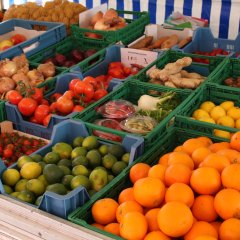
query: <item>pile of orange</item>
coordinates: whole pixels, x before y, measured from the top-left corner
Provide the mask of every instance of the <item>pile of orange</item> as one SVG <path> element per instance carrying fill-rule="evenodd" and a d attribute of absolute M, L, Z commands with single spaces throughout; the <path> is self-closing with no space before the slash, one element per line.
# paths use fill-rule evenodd
<path fill-rule="evenodd" d="M 92 209 L 92 215 L 95 222 L 92 225 L 126 239 L 133 240 L 166 240 L 173 239 L 196 240 L 235 240 L 240 239 L 240 132 L 236 132 L 232 137 L 230 143 L 226 142 L 214 143 L 207 137 L 190 138 L 171 152 L 160 157 L 158 164 L 151 166 L 145 163 L 138 163 L 133 166 L 130 171 L 129 177 L 133 185 L 132 187 L 122 190 L 117 200 L 109 198 L 100 199 L 93 204 Z"/>

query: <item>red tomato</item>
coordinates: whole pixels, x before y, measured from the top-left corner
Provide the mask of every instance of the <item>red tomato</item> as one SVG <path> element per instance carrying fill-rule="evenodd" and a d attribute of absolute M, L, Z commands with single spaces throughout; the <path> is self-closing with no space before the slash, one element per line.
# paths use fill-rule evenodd
<path fill-rule="evenodd" d="M 89 83 L 83 81 L 79 81 L 78 84 L 77 82 L 74 88 L 74 92 L 76 96 L 80 96 L 81 98 L 84 102 L 88 102 L 92 99 L 94 94 L 94 90 L 93 86 Z"/>
<path fill-rule="evenodd" d="M 40 105 L 45 105 L 49 106 L 49 104 L 48 100 L 44 99 L 42 99 L 40 103 Z"/>
<path fill-rule="evenodd" d="M 21 94 L 16 90 L 10 90 L 7 94 L 6 99 L 7 97 L 7 99 L 11 104 L 18 105 L 18 104 L 21 100 L 23 98 Z"/>
<path fill-rule="evenodd" d="M 63 95 L 63 96 L 68 98 L 71 99 L 74 97 L 74 92 L 71 90 L 66 91 Z"/>
<path fill-rule="evenodd" d="M 92 85 L 95 90 L 97 87 L 97 82 L 95 78 L 90 76 L 85 77 L 82 81 L 85 82 L 86 82 Z"/>
<path fill-rule="evenodd" d="M 55 93 L 50 96 L 50 101 L 53 102 L 58 101 L 56 100 L 62 96 L 62 94 L 60 93 Z"/>
<path fill-rule="evenodd" d="M 14 150 L 12 149 L 14 149 L 14 145 L 12 144 L 8 144 L 6 147 L 6 148 Z"/>
<path fill-rule="evenodd" d="M 38 104 L 39 103 L 40 103 L 43 98 L 43 89 L 41 88 L 33 88 L 31 91 L 30 95 L 32 99 L 36 100 Z"/>
<path fill-rule="evenodd" d="M 43 123 L 43 119 L 48 115 L 50 111 L 50 107 L 46 105 L 39 105 L 36 109 L 34 113 L 34 116 L 38 123 L 42 124 Z"/>
<path fill-rule="evenodd" d="M 123 62 L 113 62 L 111 63 L 110 63 L 108 67 L 110 68 L 108 69 L 113 68 L 120 68 L 120 69 L 124 67 L 122 63 Z"/>
<path fill-rule="evenodd" d="M 28 120 L 33 123 L 39 124 L 37 120 L 36 120 L 34 116 L 33 116 Z"/>
<path fill-rule="evenodd" d="M 10 158 L 13 154 L 13 150 L 9 148 L 7 148 L 3 150 L 3 157 L 8 158 Z"/>
<path fill-rule="evenodd" d="M 124 67 L 123 70 L 125 75 L 128 76 L 132 73 L 132 71 L 130 67 Z"/>
<path fill-rule="evenodd" d="M 110 75 L 115 78 L 120 78 L 121 79 L 125 78 L 124 71 L 120 68 L 112 68 L 108 70 L 108 75 Z"/>
<path fill-rule="evenodd" d="M 18 104 L 18 108 L 20 112 L 23 116 L 31 116 L 34 112 L 37 107 L 37 101 L 31 98 L 23 98 Z"/>
<path fill-rule="evenodd" d="M 75 91 L 74 90 L 74 88 L 77 82 L 82 81 L 79 79 L 72 79 L 69 84 L 69 90 Z"/>
<path fill-rule="evenodd" d="M 47 127 L 48 126 L 51 119 L 52 114 L 48 114 L 43 120 L 43 125 Z"/>
<path fill-rule="evenodd" d="M 102 75 L 95 77 L 95 80 L 98 82 L 105 82 L 107 80 L 107 76 L 105 75 Z"/>
<path fill-rule="evenodd" d="M 85 108 L 84 107 L 79 105 L 75 105 L 72 111 L 73 112 L 80 112 L 84 110 Z"/>
<path fill-rule="evenodd" d="M 93 98 L 96 100 L 98 100 L 107 95 L 109 93 L 104 89 L 99 89 L 95 91 Z"/>
<path fill-rule="evenodd" d="M 52 113 L 56 113 L 57 111 L 57 102 L 53 102 L 52 104 L 51 102 L 50 109 L 51 114 Z"/>
<path fill-rule="evenodd" d="M 61 97 L 57 100 L 57 104 L 56 106 L 58 111 L 63 114 L 66 115 L 72 112 L 72 110 L 74 106 L 74 104 L 72 100 L 66 97 L 63 96 Z"/>
<path fill-rule="evenodd" d="M 11 39 L 11 40 L 13 43 L 15 45 L 20 43 L 26 41 L 26 37 L 24 35 L 20 34 L 16 34 L 12 36 Z"/>

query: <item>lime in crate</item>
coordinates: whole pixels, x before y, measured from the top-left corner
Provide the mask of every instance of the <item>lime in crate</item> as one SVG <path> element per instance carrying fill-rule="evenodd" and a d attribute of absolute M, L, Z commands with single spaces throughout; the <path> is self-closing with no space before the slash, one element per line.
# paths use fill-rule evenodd
<path fill-rule="evenodd" d="M 111 141 L 118 141 L 123 137 L 130 132 L 135 135 L 139 135 L 144 137 L 144 144 L 145 150 L 149 149 L 165 135 L 167 126 L 172 119 L 180 110 L 192 97 L 189 91 L 185 91 L 178 89 L 173 89 L 158 85 L 154 85 L 132 80 L 125 82 L 125 83 L 95 104 L 84 113 L 78 113 L 73 118 L 74 120 L 83 121 L 91 132 L 101 138 L 107 139 Z M 138 105 L 138 108 L 137 112 L 134 105 Z M 156 105 L 158 101 L 160 105 Z M 113 109 L 115 113 L 112 112 Z"/>

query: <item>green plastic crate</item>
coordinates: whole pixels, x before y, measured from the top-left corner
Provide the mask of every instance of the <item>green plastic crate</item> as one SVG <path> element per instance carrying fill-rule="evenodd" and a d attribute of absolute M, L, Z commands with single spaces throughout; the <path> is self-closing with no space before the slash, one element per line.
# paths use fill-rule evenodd
<path fill-rule="evenodd" d="M 193 58 L 195 56 L 192 54 L 185 53 L 174 51 L 175 50 L 170 50 L 160 55 L 158 59 L 153 62 L 148 66 L 139 72 L 136 76 L 137 79 L 143 82 L 147 82 L 151 79 L 147 76 L 147 71 L 151 68 L 156 65 L 157 68 L 162 69 L 166 64 L 174 62 L 184 57 L 189 57 Z M 224 60 L 224 58 L 218 57 L 213 57 L 201 56 L 198 58 L 209 59 L 209 64 L 203 64 L 196 62 L 192 62 L 192 63 L 189 67 L 183 68 L 190 72 L 196 72 L 202 75 L 207 77 L 207 78 L 202 85 L 205 83 L 209 81 L 209 79 L 218 65 Z"/>
<path fill-rule="evenodd" d="M 99 194 L 95 194 L 93 198 L 81 207 L 77 209 L 72 213 L 68 216 L 68 220 L 74 223 L 84 227 L 90 230 L 95 231 L 113 239 L 122 240 L 122 238 L 99 229 L 91 225 L 93 222 L 91 211 L 92 206 L 97 200 L 108 197 L 113 198 L 117 200 L 119 193 L 124 189 L 128 187 L 132 186 L 130 181 L 129 176 L 130 167 L 127 167 L 118 177 L 110 183 L 108 189 L 106 189 Z M 177 146 L 181 144 L 188 139 L 201 136 L 205 133 L 191 130 L 191 124 L 185 124 L 185 128 L 178 127 L 180 123 L 179 121 L 178 123 L 171 127 L 166 135 L 151 149 L 147 152 L 140 158 L 135 162 L 143 162 L 152 165 L 156 164 L 161 156 L 166 153 L 171 151 Z M 211 135 L 210 137 L 213 142 L 219 142 L 219 139 Z"/>
<path fill-rule="evenodd" d="M 211 83 L 221 85 L 223 85 L 227 87 L 230 87 L 225 85 L 224 84 L 224 80 L 229 77 L 231 77 L 235 78 L 240 76 L 240 59 L 226 58 L 215 70 L 211 77 L 210 76 L 209 83 Z M 232 88 L 231 86 L 230 88 Z"/>
<path fill-rule="evenodd" d="M 6 120 L 5 103 L 5 102 L 0 100 L 0 122 L 4 121 L 5 120 Z"/>
<path fill-rule="evenodd" d="M 75 120 L 80 120 L 84 122 L 91 133 L 95 130 L 97 130 L 113 134 L 122 137 L 126 136 L 127 132 L 115 130 L 110 128 L 99 126 L 92 123 L 97 119 L 102 118 L 100 114 L 96 110 L 98 107 L 111 100 L 119 99 L 123 99 L 131 102 L 136 105 L 138 100 L 143 94 L 149 94 L 149 91 L 153 90 L 161 92 L 173 91 L 177 93 L 181 103 L 180 103 L 178 107 L 174 110 L 157 125 L 151 132 L 144 136 L 144 146 L 145 150 L 150 149 L 155 143 L 159 141 L 165 133 L 167 126 L 176 113 L 177 114 L 183 105 L 191 99 L 192 97 L 189 91 L 185 91 L 178 89 L 173 89 L 165 87 L 158 85 L 154 85 L 132 80 L 129 80 L 117 89 L 110 93 L 105 97 L 103 99 L 99 100 L 97 104 L 93 104 L 92 107 L 83 113 L 78 113 L 72 118 Z"/>
<path fill-rule="evenodd" d="M 86 28 L 79 28 L 79 26 L 75 24 L 76 25 L 71 25 L 71 32 L 74 37 L 81 40 L 84 39 L 88 39 L 89 43 L 92 42 L 98 41 L 106 44 L 110 44 L 115 43 L 121 41 L 122 43 L 127 45 L 143 35 L 144 34 L 145 26 L 149 24 L 150 22 L 150 14 L 147 12 L 124 11 L 121 10 L 116 10 L 120 16 L 123 16 L 123 14 L 128 14 L 133 16 L 133 19 L 125 19 L 127 23 L 127 26 L 121 29 L 114 31 L 109 31 L 93 30 Z M 97 39 L 89 38 L 84 35 L 87 33 L 95 33 L 101 35 L 102 39 Z"/>

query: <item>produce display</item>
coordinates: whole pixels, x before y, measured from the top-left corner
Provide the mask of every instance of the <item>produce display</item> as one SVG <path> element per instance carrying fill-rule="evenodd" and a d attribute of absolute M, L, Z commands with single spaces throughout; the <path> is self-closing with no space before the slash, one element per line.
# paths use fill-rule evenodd
<path fill-rule="evenodd" d="M 224 126 L 234 128 L 240 128 L 240 109 L 237 105 L 236 107 L 233 101 L 225 101 L 218 105 L 211 101 L 206 101 L 201 104 L 199 108 L 194 111 L 192 115 L 192 118 L 197 120 L 206 122 L 214 124 L 218 124 Z M 230 139 L 231 135 L 230 132 L 225 131 L 221 130 L 214 130 L 214 135 Z"/>
<path fill-rule="evenodd" d="M 240 76 L 236 77 L 237 78 L 230 77 L 224 80 L 224 84 L 231 87 L 235 87 L 239 88 L 240 86 Z"/>
<path fill-rule="evenodd" d="M 178 36 L 176 34 L 172 34 L 174 35 L 163 37 L 162 37 L 154 41 L 153 40 L 153 36 L 144 36 L 146 37 L 142 39 L 133 44 L 134 45 L 129 46 L 129 48 L 144 50 L 164 49 L 169 49 L 176 45 L 180 48 L 184 47 L 187 44 L 192 41 L 192 37 L 187 37 L 184 39 L 180 40 Z"/>
<path fill-rule="evenodd" d="M 0 41 L 0 52 L 5 50 L 9 48 L 25 41 L 26 41 L 26 37 L 22 34 L 15 34 L 9 39 L 7 39 Z"/>
<path fill-rule="evenodd" d="M 37 139 L 36 137 L 32 137 L 21 134 L 20 134 L 16 131 L 11 132 L 13 133 L 1 133 L 0 136 L 0 157 L 3 161 L 4 163 L 7 167 L 11 165 L 17 161 L 17 159 L 23 155 L 29 155 L 45 145 L 46 145 L 46 141 L 42 139 Z"/>
<path fill-rule="evenodd" d="M 181 59 L 180 59 L 175 62 L 171 63 L 169 63 L 162 69 L 153 69 L 149 71 L 148 75 L 150 78 L 150 83 L 163 85 L 166 86 L 176 88 L 180 88 L 195 89 L 202 83 L 203 83 L 206 78 L 206 77 L 194 72 L 188 72 L 182 68 L 189 66 L 190 66 L 193 60 L 193 59 L 189 57 L 185 57 Z"/>
<path fill-rule="evenodd" d="M 121 145 L 110 145 L 100 144 L 95 136 L 89 136 L 84 138 L 80 136 L 75 138 L 71 144 L 63 142 L 59 142 L 52 146 L 52 150 L 43 156 L 36 154 L 29 156 L 23 156 L 17 159 L 17 167 L 5 170 L 2 175 L 2 180 L 6 193 L 23 201 L 39 205 L 45 191 L 50 191 L 61 195 L 65 195 L 70 191 L 80 186 L 84 186 L 91 196 L 100 190 L 124 169 L 127 167 L 129 159 L 129 155 Z"/>
<path fill-rule="evenodd" d="M 239 162 L 240 150 L 240 146 L 239 142 L 240 132 L 236 132 L 232 137 L 230 143 L 226 142 L 213 143 L 211 139 L 203 136 L 186 140 L 182 145 L 178 146 L 172 151 L 161 156 L 155 165 L 150 165 L 146 163 L 137 163 L 131 167 L 128 177 L 130 183 L 125 188 L 123 187 L 113 194 L 115 198 L 107 197 L 99 199 L 92 203 L 91 212 L 93 221 L 88 218 L 88 223 L 101 230 L 121 237 L 124 239 L 138 239 L 151 240 L 164 239 L 168 240 L 173 239 L 197 240 L 240 239 L 240 230 L 239 232 L 240 221 L 238 215 L 240 200 L 239 186 L 240 178 L 240 166 Z"/>
<path fill-rule="evenodd" d="M 55 66 L 51 63 L 40 64 L 37 68 L 32 68 L 29 64 L 28 60 L 24 54 L 14 57 L 12 60 L 6 59 L 0 61 L 0 95 L 2 100 L 8 92 L 15 89 L 19 92 L 23 88 L 35 87 L 46 80 L 47 80 L 55 75 Z"/>
<path fill-rule="evenodd" d="M 61 22 L 65 24 L 67 29 L 67 32 L 70 33 L 70 24 L 77 24 L 79 20 L 79 14 L 87 9 L 85 7 L 78 3 L 66 1 L 67 0 L 55 0 L 53 1 L 49 1 L 45 2 L 44 6 L 41 6 L 34 2 L 28 2 L 23 4 L 15 5 L 11 5 L 5 13 L 3 20 L 7 20 L 15 18 L 40 21 L 53 22 Z M 34 30 L 45 30 L 44 27 L 34 26 Z"/>

